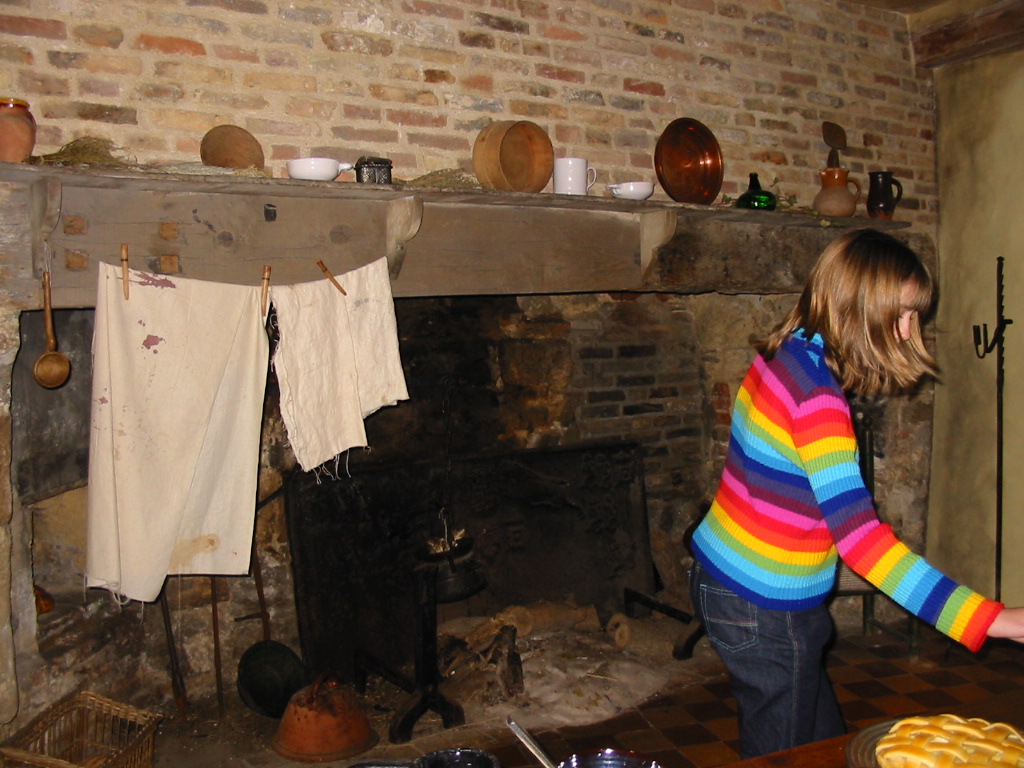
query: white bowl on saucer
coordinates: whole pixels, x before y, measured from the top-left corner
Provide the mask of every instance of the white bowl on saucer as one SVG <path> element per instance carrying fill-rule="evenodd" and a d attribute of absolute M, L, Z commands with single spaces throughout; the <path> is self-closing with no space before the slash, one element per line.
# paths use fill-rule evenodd
<path fill-rule="evenodd" d="M 654 186 L 653 182 L 637 181 L 631 181 L 607 185 L 607 189 L 617 198 L 636 200 L 644 200 L 648 198 L 653 194 Z"/>
<path fill-rule="evenodd" d="M 316 157 L 305 157 L 287 161 L 288 176 L 293 179 L 330 181 L 335 179 L 340 173 L 353 167 L 352 163 L 344 163 L 332 158 Z"/>

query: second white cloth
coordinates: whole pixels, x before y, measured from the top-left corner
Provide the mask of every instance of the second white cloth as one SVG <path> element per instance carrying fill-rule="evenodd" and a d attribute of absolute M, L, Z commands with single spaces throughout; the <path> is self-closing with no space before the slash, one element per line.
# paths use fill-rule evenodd
<path fill-rule="evenodd" d="M 282 417 L 294 452 L 301 467 L 307 472 L 350 448 L 367 446 L 363 419 L 381 408 L 409 398 L 401 363 L 393 299 L 386 258 L 337 276 L 348 295 L 344 295 L 327 280 L 270 287 L 270 296 L 276 312 L 280 335 L 273 363 L 278 376 Z"/>

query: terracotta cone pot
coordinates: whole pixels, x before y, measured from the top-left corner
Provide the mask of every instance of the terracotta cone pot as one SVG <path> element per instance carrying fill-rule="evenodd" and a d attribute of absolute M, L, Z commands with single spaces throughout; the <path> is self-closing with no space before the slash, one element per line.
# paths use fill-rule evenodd
<path fill-rule="evenodd" d="M 287 706 L 272 745 L 276 752 L 287 759 L 303 762 L 327 762 L 354 756 L 370 749 L 378 742 L 378 736 L 372 728 L 355 695 L 334 680 L 319 680 L 313 684 L 296 692 Z"/>

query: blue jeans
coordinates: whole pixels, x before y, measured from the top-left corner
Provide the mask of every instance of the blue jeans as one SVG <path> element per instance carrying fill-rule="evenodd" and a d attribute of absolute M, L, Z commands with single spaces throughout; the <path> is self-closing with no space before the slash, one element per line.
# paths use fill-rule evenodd
<path fill-rule="evenodd" d="M 840 735 L 845 732 L 845 724 L 825 669 L 825 649 L 833 634 L 834 627 L 826 605 L 795 612 L 766 609 L 753 604 L 718 582 L 696 561 L 691 572 L 690 587 L 693 608 L 729 672 L 732 691 L 738 705 L 741 759 L 745 759 Z"/>

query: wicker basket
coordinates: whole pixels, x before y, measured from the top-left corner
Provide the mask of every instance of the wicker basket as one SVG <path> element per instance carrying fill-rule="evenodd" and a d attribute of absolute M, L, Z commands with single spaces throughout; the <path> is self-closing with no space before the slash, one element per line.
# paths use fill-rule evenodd
<path fill-rule="evenodd" d="M 68 696 L 47 708 L 0 749 L 3 766 L 13 768 L 76 768 L 82 766 L 90 768 L 149 768 L 152 764 L 154 734 L 161 716 L 115 702 L 91 692 L 78 692 Z"/>

